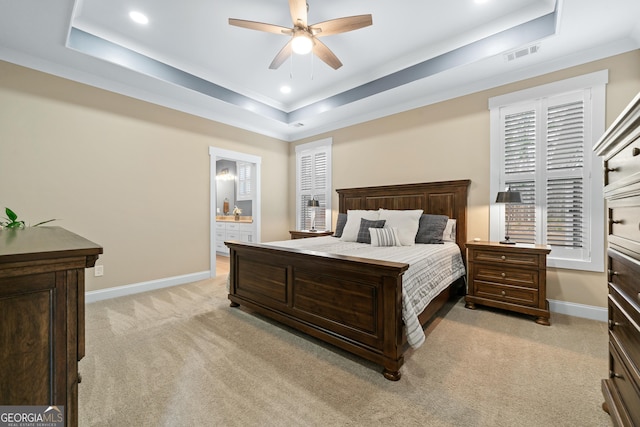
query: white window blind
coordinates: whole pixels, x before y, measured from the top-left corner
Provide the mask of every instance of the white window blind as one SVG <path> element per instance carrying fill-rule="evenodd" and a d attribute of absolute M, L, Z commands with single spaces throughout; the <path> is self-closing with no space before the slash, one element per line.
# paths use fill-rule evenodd
<path fill-rule="evenodd" d="M 604 256 L 604 211 L 602 201 L 602 171 L 591 148 L 604 130 L 604 84 L 597 87 L 581 87 L 555 94 L 555 85 L 545 94 L 518 101 L 492 106 L 492 196 L 506 188 L 521 192 L 522 204 L 493 205 L 491 212 L 491 239 L 501 239 L 507 232 L 505 227 L 508 223 L 510 239 L 519 243 L 544 244 L 551 246 L 550 266 L 598 271 L 602 271 Z"/>
<path fill-rule="evenodd" d="M 296 147 L 297 170 L 296 201 L 296 227 L 301 230 L 307 230 L 311 228 L 311 208 L 307 204 L 314 196 L 319 203 L 319 207 L 315 208 L 316 215 L 315 222 L 315 228 L 319 230 L 329 230 L 331 226 L 331 142 L 331 138 L 319 141 L 300 145 Z"/>
<path fill-rule="evenodd" d="M 253 197 L 254 188 L 253 179 L 253 172 L 252 174 L 253 165 L 250 163 L 238 162 L 238 181 L 237 200 L 251 200 Z"/>

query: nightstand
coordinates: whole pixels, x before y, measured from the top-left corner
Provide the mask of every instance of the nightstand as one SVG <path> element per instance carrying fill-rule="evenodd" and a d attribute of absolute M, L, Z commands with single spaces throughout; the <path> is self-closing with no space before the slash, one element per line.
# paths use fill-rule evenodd
<path fill-rule="evenodd" d="M 551 249 L 545 245 L 516 244 L 512 245 L 501 244 L 497 242 L 474 242 L 466 243 L 468 270 L 468 288 L 465 300 L 467 308 L 475 309 L 477 304 L 513 311 L 536 316 L 535 322 L 542 325 L 550 325 L 550 315 L 548 303 L 546 299 L 546 258 Z"/>
<path fill-rule="evenodd" d="M 291 239 L 312 238 L 312 237 L 329 236 L 333 234 L 333 232 L 331 231 L 315 231 L 315 232 L 307 230 L 290 230 Z"/>

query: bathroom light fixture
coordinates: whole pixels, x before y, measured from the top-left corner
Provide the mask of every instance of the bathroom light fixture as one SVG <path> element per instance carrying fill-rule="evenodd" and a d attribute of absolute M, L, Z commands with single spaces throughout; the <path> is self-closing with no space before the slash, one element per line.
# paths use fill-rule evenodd
<path fill-rule="evenodd" d="M 515 204 L 522 203 L 521 193 L 517 191 L 511 191 L 508 187 L 506 191 L 497 193 L 496 203 L 505 204 L 505 210 L 507 209 L 509 204 Z M 510 216 L 508 212 L 506 212 L 505 217 L 506 224 L 506 228 L 505 239 L 499 242 L 502 244 L 515 244 L 515 241 L 510 240 L 509 233 L 509 218 Z"/>

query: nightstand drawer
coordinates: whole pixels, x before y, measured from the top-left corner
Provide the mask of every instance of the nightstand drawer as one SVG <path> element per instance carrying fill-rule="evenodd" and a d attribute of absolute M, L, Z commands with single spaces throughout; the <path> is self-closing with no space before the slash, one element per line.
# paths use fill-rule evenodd
<path fill-rule="evenodd" d="M 487 298 L 493 300 L 534 307 L 538 305 L 538 292 L 534 290 L 529 290 L 516 287 L 506 286 L 502 286 L 492 283 L 477 281 L 474 284 L 474 295 L 481 298 Z"/>
<path fill-rule="evenodd" d="M 509 268 L 502 268 L 498 266 L 478 264 L 474 266 L 472 279 L 488 282 L 494 282 L 498 284 L 503 284 L 538 289 L 539 279 L 539 274 L 538 270 L 517 269 Z"/>
<path fill-rule="evenodd" d="M 478 262 L 484 262 L 498 264 L 503 264 L 515 266 L 525 266 L 538 267 L 540 263 L 540 258 L 537 254 L 504 252 L 499 251 L 481 250 L 475 250 L 473 253 L 473 261 Z"/>

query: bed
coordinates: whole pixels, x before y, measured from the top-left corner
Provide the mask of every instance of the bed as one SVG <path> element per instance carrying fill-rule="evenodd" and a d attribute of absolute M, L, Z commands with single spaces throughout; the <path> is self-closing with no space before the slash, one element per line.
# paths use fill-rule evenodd
<path fill-rule="evenodd" d="M 352 256 L 294 247 L 227 241 L 230 252 L 229 294 L 232 307 L 242 306 L 382 366 L 384 377 L 395 382 L 400 379 L 405 352 L 410 348 L 403 320 L 403 279 L 410 267 L 409 263 Z M 456 220 L 455 242 L 464 263 L 464 244 L 466 240 L 466 220 L 468 180 L 339 189 L 339 214 L 353 210 L 422 210 L 427 214 L 444 215 Z M 418 317 L 420 325 L 426 325 L 451 298 L 459 294 L 464 282 L 464 275 L 452 283 L 446 283 Z M 336 238 L 330 237 L 318 237 L 310 240 Z"/>

